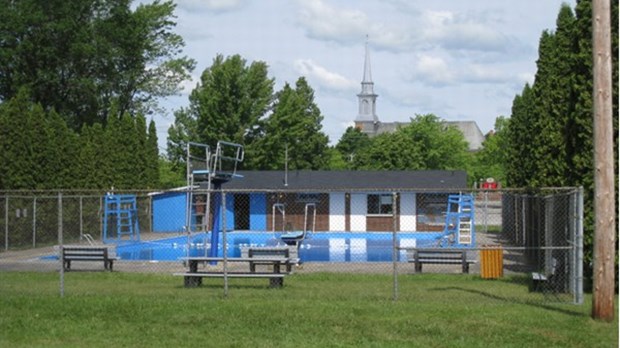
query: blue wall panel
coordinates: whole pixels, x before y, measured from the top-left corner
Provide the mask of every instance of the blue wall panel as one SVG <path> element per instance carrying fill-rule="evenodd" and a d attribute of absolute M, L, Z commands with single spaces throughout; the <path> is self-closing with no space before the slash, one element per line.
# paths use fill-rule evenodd
<path fill-rule="evenodd" d="M 250 229 L 254 231 L 263 231 L 267 229 L 267 198 L 266 194 L 262 193 L 250 193 Z"/>
<path fill-rule="evenodd" d="M 234 195 L 232 194 L 227 194 L 226 197 L 226 227 L 227 231 L 234 230 L 235 223 L 234 208 L 234 202 L 235 204 Z"/>
<path fill-rule="evenodd" d="M 179 193 L 171 192 L 153 196 L 153 232 L 182 232 L 185 224 L 186 196 L 186 192 Z"/>

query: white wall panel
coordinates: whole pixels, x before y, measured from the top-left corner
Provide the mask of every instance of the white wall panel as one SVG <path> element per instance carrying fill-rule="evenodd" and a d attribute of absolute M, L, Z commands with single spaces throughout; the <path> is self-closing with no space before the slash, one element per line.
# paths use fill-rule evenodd
<path fill-rule="evenodd" d="M 345 193 L 329 193 L 329 231 L 345 231 Z"/>
<path fill-rule="evenodd" d="M 416 217 L 416 194 L 411 192 L 401 193 L 400 202 L 400 231 L 416 231 L 417 220 Z"/>
<path fill-rule="evenodd" d="M 351 206 L 350 223 L 350 227 L 351 231 L 366 231 L 366 224 L 367 202 L 367 194 L 361 194 L 357 193 L 355 194 L 351 194 Z"/>

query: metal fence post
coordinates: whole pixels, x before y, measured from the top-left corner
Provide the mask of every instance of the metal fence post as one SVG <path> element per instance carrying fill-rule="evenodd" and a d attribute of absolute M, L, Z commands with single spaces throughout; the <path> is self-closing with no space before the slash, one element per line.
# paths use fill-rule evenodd
<path fill-rule="evenodd" d="M 484 230 L 486 234 L 488 231 L 488 192 L 486 189 L 484 192 Z"/>
<path fill-rule="evenodd" d="M 393 234 L 392 238 L 393 242 L 392 252 L 393 268 L 393 301 L 398 301 L 398 275 L 397 268 L 398 256 L 398 252 L 397 245 L 398 247 L 397 238 L 397 200 L 398 196 L 397 192 L 393 192 L 392 203 L 392 228 Z"/>
<path fill-rule="evenodd" d="M 584 208 L 583 195 L 584 191 L 583 187 L 579 187 L 578 191 L 577 202 L 577 208 L 576 225 L 577 223 L 576 232 L 576 249 L 577 258 L 576 265 L 576 291 L 575 302 L 578 304 L 583 304 L 584 299 L 583 298 L 583 218 Z"/>
<path fill-rule="evenodd" d="M 79 215 L 80 241 L 82 241 L 84 237 L 83 230 L 83 198 L 80 194 L 79 201 Z"/>
<path fill-rule="evenodd" d="M 58 233 L 59 255 L 59 264 L 60 268 L 59 272 L 60 276 L 60 296 L 64 298 L 64 270 L 63 247 L 64 249 L 63 240 L 63 224 L 62 220 L 63 215 L 62 204 L 62 194 L 60 191 L 58 194 Z"/>
<path fill-rule="evenodd" d="M 5 251 L 8 251 L 9 245 L 9 197 L 7 194 L 5 197 Z"/>
<path fill-rule="evenodd" d="M 226 197 L 226 193 L 222 191 L 220 194 L 222 198 L 221 201 L 221 207 L 220 212 L 222 220 L 221 228 L 222 230 L 223 255 L 224 288 L 224 297 L 228 297 L 228 277 L 227 242 L 227 222 L 226 218 L 227 214 Z M 212 233 L 219 233 L 219 231 L 212 230 Z"/>
<path fill-rule="evenodd" d="M 33 244 L 33 248 L 36 248 L 36 225 L 37 205 L 37 198 L 38 197 L 34 196 L 33 200 L 33 204 L 32 223 L 32 228 L 33 236 L 32 234 L 33 241 L 32 239 Z"/>

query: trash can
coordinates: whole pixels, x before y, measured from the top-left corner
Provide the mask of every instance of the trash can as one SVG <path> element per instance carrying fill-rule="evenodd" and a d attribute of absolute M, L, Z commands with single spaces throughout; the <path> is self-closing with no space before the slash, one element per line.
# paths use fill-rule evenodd
<path fill-rule="evenodd" d="M 483 245 L 483 249 L 480 250 L 481 268 L 481 277 L 484 279 L 495 279 L 499 278 L 503 276 L 503 248 L 499 245 Z"/>

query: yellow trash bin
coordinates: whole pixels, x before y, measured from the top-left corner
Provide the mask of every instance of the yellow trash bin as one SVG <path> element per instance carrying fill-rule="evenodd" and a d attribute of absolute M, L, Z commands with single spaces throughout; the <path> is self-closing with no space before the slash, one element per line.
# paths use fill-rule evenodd
<path fill-rule="evenodd" d="M 499 278 L 503 276 L 503 250 L 501 246 L 497 245 L 483 245 L 483 249 L 480 250 L 481 262 L 481 277 L 484 279 L 495 279 Z"/>

